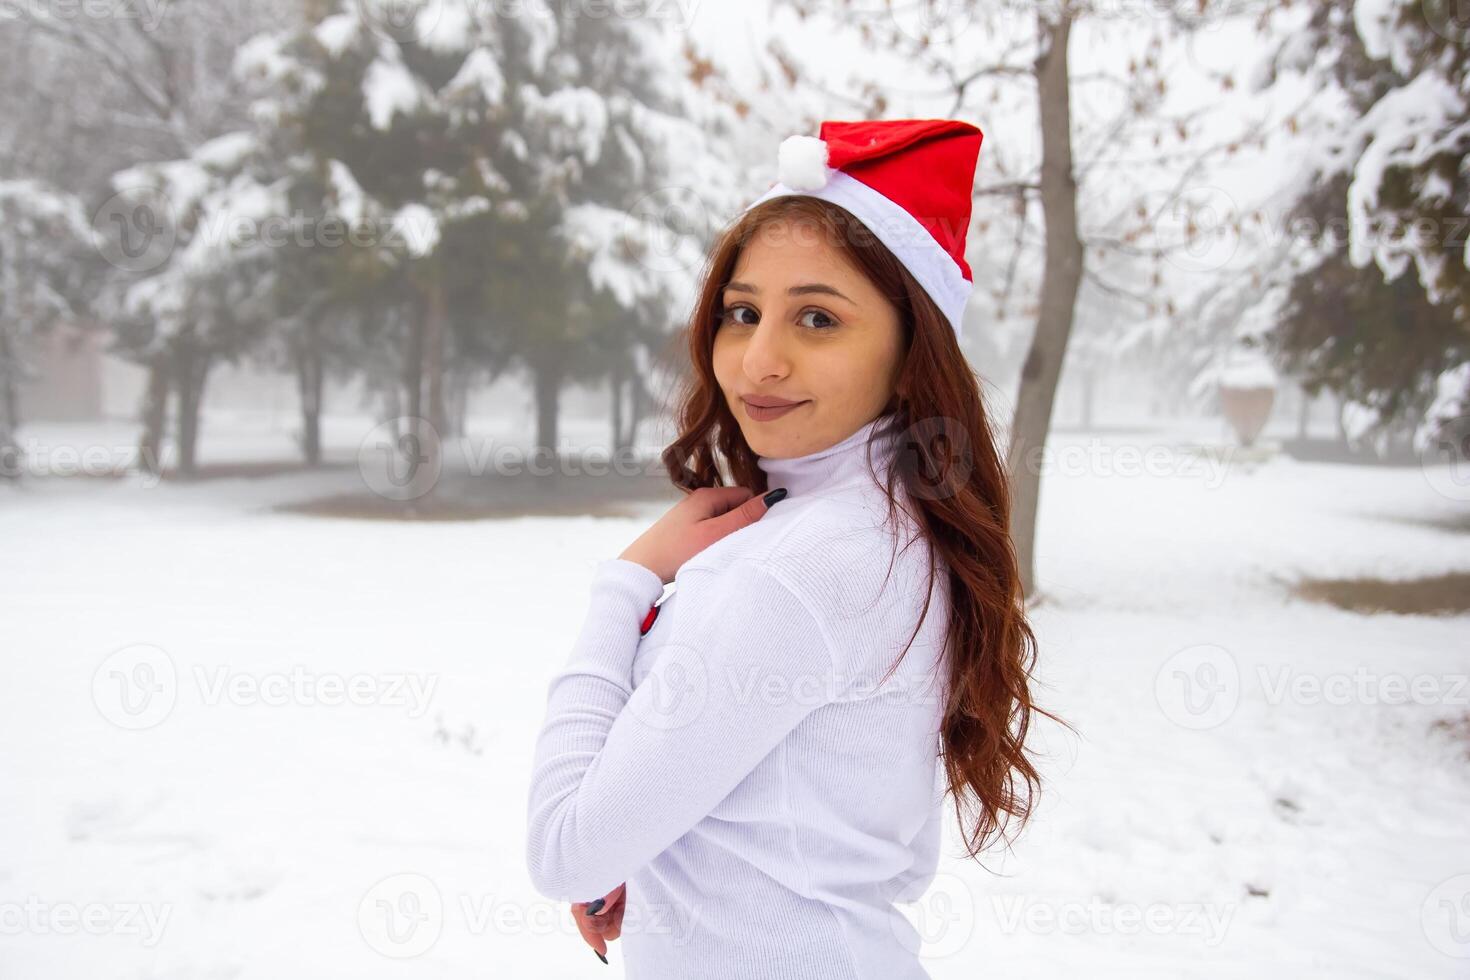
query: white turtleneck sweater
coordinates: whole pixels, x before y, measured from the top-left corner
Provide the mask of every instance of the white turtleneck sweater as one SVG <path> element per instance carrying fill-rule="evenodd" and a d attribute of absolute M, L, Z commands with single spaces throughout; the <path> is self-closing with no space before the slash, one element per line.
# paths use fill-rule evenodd
<path fill-rule="evenodd" d="M 929 551 L 912 522 L 901 509 L 898 551 L 886 583 L 896 532 L 885 525 L 887 501 L 866 468 L 865 445 L 871 434 L 876 477 L 885 479 L 895 443 L 885 414 L 834 445 L 799 458 L 759 458 L 770 487 L 789 490 L 760 520 L 721 539 L 682 565 L 646 636 L 639 629 L 665 587 L 656 573 L 627 559 L 605 559 L 594 567 L 589 610 L 568 662 L 550 681 L 545 720 L 536 744 L 528 807 L 527 865 L 537 891 L 558 900 L 590 901 L 627 882 L 622 937 L 627 977 L 637 980 L 707 980 L 763 978 L 898 980 L 927 977 L 919 962 L 920 936 L 893 901 L 917 901 L 935 875 L 945 803 L 938 733 L 948 681 L 938 662 L 950 611 L 942 563 L 938 568 L 928 615 L 894 676 L 878 685 L 920 619 Z"/>

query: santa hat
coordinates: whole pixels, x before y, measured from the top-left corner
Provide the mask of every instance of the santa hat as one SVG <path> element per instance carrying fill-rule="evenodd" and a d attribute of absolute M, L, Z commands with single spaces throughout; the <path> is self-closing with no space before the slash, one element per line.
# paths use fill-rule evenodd
<path fill-rule="evenodd" d="M 837 204 L 855 216 L 902 262 L 947 317 L 958 337 L 967 300 L 974 286 L 964 252 L 971 211 L 973 178 L 983 135 L 978 127 L 954 119 L 902 119 L 894 120 L 821 122 L 819 136 L 791 135 L 780 144 L 778 155 L 778 179 L 750 208 L 779 195 L 809 195 Z"/>

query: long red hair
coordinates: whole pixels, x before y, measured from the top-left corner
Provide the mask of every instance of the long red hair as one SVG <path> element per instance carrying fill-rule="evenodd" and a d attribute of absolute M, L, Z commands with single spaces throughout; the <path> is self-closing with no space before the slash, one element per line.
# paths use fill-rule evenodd
<path fill-rule="evenodd" d="M 1033 704 L 1027 684 L 1036 656 L 1036 640 L 1027 619 L 1020 574 L 1009 529 L 1010 484 L 983 402 L 978 379 L 961 352 L 952 326 L 907 269 L 861 222 L 844 209 L 815 197 L 787 194 L 745 211 L 718 239 L 709 253 L 695 306 L 686 333 L 691 370 L 679 398 L 678 436 L 661 454 L 672 483 L 684 490 L 725 485 L 717 459 L 726 461 L 730 483 L 764 493 L 767 481 L 721 392 L 713 368 L 713 338 L 722 313 L 722 295 L 742 250 L 763 225 L 783 219 L 811 222 L 855 264 L 899 312 L 907 353 L 894 395 L 884 410 L 896 413 L 901 440 L 886 490 L 891 519 L 899 506 L 895 481 L 902 481 L 914 506 L 912 516 L 945 570 L 951 602 L 945 650 L 949 684 L 942 724 L 942 758 L 969 856 L 976 857 L 1016 817 L 1018 833 L 1029 816 L 1042 780 L 1023 749 L 1033 710 L 1061 721 Z M 929 583 L 938 572 L 931 562 Z"/>

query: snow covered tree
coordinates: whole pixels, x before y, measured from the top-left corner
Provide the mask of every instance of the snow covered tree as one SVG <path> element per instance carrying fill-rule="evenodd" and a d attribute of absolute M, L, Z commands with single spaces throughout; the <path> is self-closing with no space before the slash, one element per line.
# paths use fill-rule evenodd
<path fill-rule="evenodd" d="M 706 194 L 721 186 L 717 157 L 699 126 L 679 114 L 664 70 L 666 37 L 654 22 L 562 12 L 488 18 L 467 0 L 426 0 L 407 4 L 316 4 L 305 31 L 261 36 L 241 50 L 237 70 L 260 86 L 254 115 L 288 166 L 299 204 L 363 232 L 366 245 L 316 260 L 353 266 L 348 279 L 408 287 L 396 304 L 406 411 L 445 433 L 445 365 L 481 358 L 493 373 L 513 356 L 531 371 L 538 406 L 536 444 L 555 450 L 558 395 L 565 380 L 605 378 L 628 362 L 633 345 L 665 331 L 700 259 L 698 234 L 665 228 L 639 204 L 680 165 L 684 187 L 702 185 Z M 651 319 L 643 331 L 629 328 L 630 316 Z"/>
<path fill-rule="evenodd" d="M 33 376 L 26 359 L 31 342 L 60 320 L 86 317 L 98 267 L 92 232 L 79 199 L 37 180 L 0 180 L 0 480 L 16 478 L 21 471 L 16 433 L 21 423 L 19 384 Z"/>
<path fill-rule="evenodd" d="M 1408 449 L 1435 404 L 1439 381 L 1470 360 L 1470 332 L 1451 304 L 1431 302 L 1420 278 L 1409 273 L 1386 279 L 1373 265 L 1355 266 L 1345 239 L 1331 245 L 1290 280 L 1279 304 L 1276 323 L 1268 335 L 1281 362 L 1312 395 L 1327 389 L 1340 397 L 1348 416 L 1340 421 L 1351 440 L 1372 440 L 1386 449 Z M 1295 212 L 1318 228 L 1347 228 L 1348 175 L 1340 174 L 1306 193 Z"/>
<path fill-rule="evenodd" d="M 243 120 L 243 103 L 227 67 L 237 45 L 266 26 L 287 23 L 299 0 L 254 0 L 247 4 L 172 3 L 168 4 L 77 4 L 8 3 L 0 11 L 0 129 L 9 138 L 0 142 L 0 164 L 11 173 L 39 176 L 82 197 L 87 205 L 101 204 L 89 198 L 114 172 L 138 163 L 187 157 L 198 145 L 237 128 Z"/>
<path fill-rule="evenodd" d="M 107 309 L 118 314 L 124 331 L 115 338 L 114 352 L 137 359 L 149 370 L 140 453 L 145 468 L 158 464 L 169 393 L 179 392 L 182 430 L 197 431 L 197 404 L 203 385 L 199 356 L 171 356 L 176 350 L 152 342 L 166 333 L 185 338 L 192 330 L 146 324 L 149 288 L 157 299 L 180 293 L 162 278 L 132 295 L 130 315 L 120 308 L 124 292 L 152 274 L 163 275 L 172 249 L 195 235 L 193 208 L 207 193 L 196 181 L 212 181 L 213 157 L 226 147 L 212 142 L 245 124 L 244 102 L 227 67 L 238 45 L 265 25 L 288 23 L 296 5 L 292 0 L 257 0 L 249 4 L 116 5 L 81 15 L 46 4 L 12 4 L 0 20 L 0 77 L 12 83 L 0 87 L 0 127 L 10 139 L 0 139 L 0 161 L 17 173 L 45 174 L 81 198 L 95 230 L 97 251 L 111 263 L 115 274 L 107 289 Z M 180 192 L 179 208 L 161 194 L 165 185 Z M 123 178 L 130 188 L 121 192 L 112 177 L 128 174 L 131 167 L 144 167 Z M 27 135 L 43 126 L 52 138 L 39 141 Z"/>
<path fill-rule="evenodd" d="M 570 11 L 557 14 L 557 51 L 542 65 L 521 66 L 534 85 L 521 84 L 512 112 L 523 121 L 526 157 L 505 165 L 513 186 L 550 206 L 544 226 L 561 258 L 541 271 L 542 291 L 561 300 L 544 326 L 519 345 L 536 381 L 537 446 L 555 446 L 556 397 L 563 380 L 646 376 L 647 353 L 659 344 L 692 304 L 694 280 L 707 239 L 715 229 L 708 216 L 729 214 L 736 195 L 736 176 L 720 143 L 723 122 L 689 90 L 687 78 L 676 72 L 671 37 L 654 18 L 588 16 Z M 615 416 L 614 444 L 630 443 L 639 400 L 636 396 L 625 417 Z"/>
<path fill-rule="evenodd" d="M 105 300 L 116 332 L 114 350 L 151 367 L 141 456 L 145 467 L 157 466 L 161 458 L 162 432 L 170 389 L 176 394 L 178 472 L 190 476 L 196 469 L 201 406 L 209 370 L 223 359 L 237 358 L 256 343 L 268 322 L 266 300 L 272 291 L 270 243 L 259 234 L 270 217 L 285 210 L 279 189 L 261 181 L 262 156 L 249 133 L 232 133 L 204 143 L 188 158 L 130 167 L 113 176 L 116 193 L 103 213 L 117 216 L 125 231 L 103 251 L 118 272 Z M 134 243 L 132 231 L 144 232 Z"/>
<path fill-rule="evenodd" d="M 1470 253 L 1466 248 L 1470 199 L 1470 79 L 1467 74 L 1469 32 L 1448 3 L 1399 0 L 1358 0 L 1348 5 L 1317 0 L 1283 14 L 1299 20 L 1261 72 L 1260 87 L 1275 85 L 1284 76 L 1303 76 L 1342 109 L 1333 134 L 1299 172 L 1297 216 L 1308 218 L 1319 232 L 1292 286 L 1292 300 L 1276 342 L 1313 384 L 1333 388 L 1361 410 L 1364 428 L 1389 428 L 1408 420 L 1421 447 L 1438 437 L 1442 427 L 1470 413 Z"/>

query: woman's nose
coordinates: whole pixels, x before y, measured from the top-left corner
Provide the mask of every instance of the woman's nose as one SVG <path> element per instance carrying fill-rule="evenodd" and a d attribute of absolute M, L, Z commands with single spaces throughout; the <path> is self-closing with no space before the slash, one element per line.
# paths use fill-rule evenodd
<path fill-rule="evenodd" d="M 744 352 L 743 365 L 748 378 L 755 382 L 762 382 L 787 376 L 791 369 L 791 355 L 784 333 L 776 322 L 763 318 L 750 335 Z"/>

